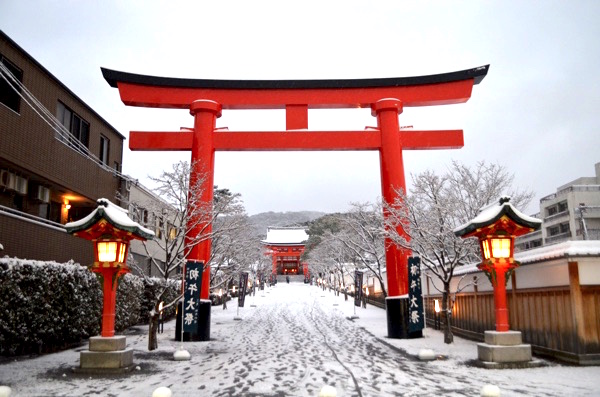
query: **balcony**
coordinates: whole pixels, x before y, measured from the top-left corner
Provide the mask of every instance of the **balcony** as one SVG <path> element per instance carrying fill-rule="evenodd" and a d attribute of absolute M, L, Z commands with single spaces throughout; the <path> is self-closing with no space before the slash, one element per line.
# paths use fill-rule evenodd
<path fill-rule="evenodd" d="M 569 217 L 569 213 L 568 208 L 567 210 L 553 214 L 543 218 L 543 222 L 548 222 L 560 219 L 564 217 L 564 218 L 568 218 Z"/>
<path fill-rule="evenodd" d="M 572 236 L 571 231 L 567 231 L 567 232 L 562 233 L 547 237 L 545 240 L 544 244 L 546 245 L 553 244 L 569 240 Z"/>

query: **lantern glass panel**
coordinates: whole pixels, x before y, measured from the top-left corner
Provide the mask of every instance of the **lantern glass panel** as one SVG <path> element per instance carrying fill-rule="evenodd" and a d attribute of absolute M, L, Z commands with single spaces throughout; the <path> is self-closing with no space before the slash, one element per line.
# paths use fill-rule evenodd
<path fill-rule="evenodd" d="M 490 252 L 489 241 L 487 240 L 483 240 L 482 244 L 484 259 L 490 259 Z"/>
<path fill-rule="evenodd" d="M 511 240 L 504 238 L 493 238 L 491 240 L 493 257 L 498 258 L 510 258 L 510 248 Z"/>
<path fill-rule="evenodd" d="M 125 259 L 126 250 L 127 248 L 127 244 L 123 243 L 121 243 L 119 249 L 118 263 L 123 263 Z"/>
<path fill-rule="evenodd" d="M 111 242 L 101 241 L 97 243 L 98 251 L 98 258 L 99 262 L 115 262 L 117 255 L 117 242 Z"/>

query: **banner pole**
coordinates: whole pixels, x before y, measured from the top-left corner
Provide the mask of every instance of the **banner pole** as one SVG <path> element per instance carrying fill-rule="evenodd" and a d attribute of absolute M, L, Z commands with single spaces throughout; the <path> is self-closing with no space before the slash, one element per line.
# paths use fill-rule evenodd
<path fill-rule="evenodd" d="M 180 341 L 181 343 L 180 350 L 184 350 L 183 343 L 183 337 L 184 331 L 183 333 L 184 325 L 184 317 L 185 293 L 185 278 L 187 267 L 187 262 L 186 264 L 185 262 L 184 267 L 182 274 L 182 289 L 181 308 L 180 313 L 181 311 L 180 336 Z"/>

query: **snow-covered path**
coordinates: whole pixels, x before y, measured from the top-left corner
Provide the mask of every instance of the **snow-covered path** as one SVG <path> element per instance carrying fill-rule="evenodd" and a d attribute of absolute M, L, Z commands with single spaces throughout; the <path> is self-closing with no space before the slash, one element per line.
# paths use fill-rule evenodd
<path fill-rule="evenodd" d="M 147 352 L 146 327 L 136 327 L 127 334 L 127 346 L 134 349 L 134 362 L 140 368 L 124 376 L 93 376 L 74 373 L 71 368 L 78 365 L 79 352 L 88 346 L 31 359 L 22 358 L 0 364 L 0 385 L 12 386 L 14 396 L 150 396 L 158 386 L 170 386 L 174 397 L 185 396 L 317 396 L 324 385 L 334 386 L 339 396 L 478 396 L 482 386 L 489 383 L 500 386 L 503 396 L 535 395 L 540 396 L 600 396 L 600 368 L 563 366 L 549 363 L 543 368 L 512 370 L 486 370 L 469 366 L 468 361 L 477 357 L 475 343 L 458 338 L 453 345 L 443 345 L 441 332 L 426 329 L 424 338 L 412 340 L 386 339 L 385 311 L 371 306 L 366 309 L 356 308 L 359 319 L 349 320 L 354 310 L 352 301 L 310 285 L 281 283 L 246 299 L 246 307 L 238 309 L 243 321 L 235 321 L 236 301 L 230 301 L 228 311 L 216 306 L 212 308 L 211 341 L 183 344 L 192 356 L 191 361 L 173 362 L 173 353 L 181 344 L 173 340 L 174 322 L 165 323 L 165 333 L 159 335 L 159 350 Z M 431 348 L 447 359 L 421 363 L 416 357 L 419 348 Z"/>

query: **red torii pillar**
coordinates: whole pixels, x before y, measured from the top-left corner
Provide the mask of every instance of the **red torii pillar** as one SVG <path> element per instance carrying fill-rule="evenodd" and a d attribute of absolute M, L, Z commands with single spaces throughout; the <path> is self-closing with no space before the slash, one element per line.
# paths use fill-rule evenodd
<path fill-rule="evenodd" d="M 118 88 L 123 102 L 130 106 L 189 109 L 194 118 L 194 129 L 172 132 L 130 132 L 130 150 L 191 150 L 191 161 L 206 175 L 203 186 L 202 201 L 210 205 L 213 198 L 214 155 L 216 151 L 378 150 L 380 154 L 382 193 L 386 203 L 394 203 L 398 190 L 405 190 L 402 150 L 458 148 L 463 146 L 462 130 L 425 131 L 399 130 L 398 116 L 404 107 L 441 105 L 466 102 L 470 98 L 473 85 L 479 83 L 487 74 L 489 66 L 442 74 L 416 77 L 348 80 L 210 80 L 169 78 L 140 75 L 102 69 L 104 77 L 112 87 Z M 404 296 L 408 291 L 407 258 L 411 254 L 386 241 L 386 260 L 389 296 L 386 305 L 389 338 L 410 338 L 408 331 L 408 299 Z M 308 131 L 308 109 L 331 108 L 359 108 L 370 107 L 377 120 L 377 129 L 349 131 Z M 216 130 L 216 118 L 220 117 L 222 109 L 286 109 L 286 131 L 230 131 Z M 208 300 L 210 267 L 206 266 L 200 297 L 206 307 L 200 308 L 199 321 L 206 328 L 200 331 L 202 341 L 210 338 L 210 304 Z M 210 255 L 210 239 L 192 248 L 188 259 L 208 262 Z M 201 230 L 206 223 L 189 232 L 191 238 Z M 193 171 L 190 180 L 194 181 L 199 175 Z"/>

